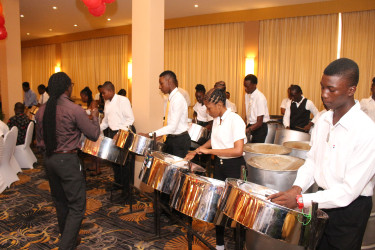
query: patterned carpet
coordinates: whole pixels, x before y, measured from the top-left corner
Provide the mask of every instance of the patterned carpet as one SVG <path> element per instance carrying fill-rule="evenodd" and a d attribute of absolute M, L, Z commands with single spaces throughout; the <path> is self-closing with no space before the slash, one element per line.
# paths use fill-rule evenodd
<path fill-rule="evenodd" d="M 82 241 L 78 248 L 79 250 L 91 249 L 187 249 L 186 229 L 176 224 L 172 225 L 167 217 L 161 216 L 161 231 L 162 237 L 156 238 L 154 232 L 154 225 L 152 215 L 152 203 L 144 197 L 136 197 L 136 204 L 132 207 L 141 211 L 128 214 L 129 206 L 121 202 L 120 191 L 114 194 L 114 200 L 110 202 L 110 192 L 105 190 L 113 180 L 113 174 L 111 169 L 102 162 L 102 174 L 94 177 L 87 175 L 87 206 L 86 215 L 81 227 L 80 234 Z M 21 179 L 0 195 L 0 249 L 51 249 L 57 247 L 59 236 L 55 209 L 50 196 L 48 183 L 42 163 L 41 157 L 37 155 L 39 160 L 34 169 L 24 171 L 17 176 Z M 215 232 L 214 225 L 194 220 L 192 227 L 214 246 L 215 244 Z M 234 244 L 231 230 L 226 230 L 226 237 L 228 241 L 227 249 L 234 249 Z M 208 249 L 203 244 L 194 238 L 193 250 Z"/>

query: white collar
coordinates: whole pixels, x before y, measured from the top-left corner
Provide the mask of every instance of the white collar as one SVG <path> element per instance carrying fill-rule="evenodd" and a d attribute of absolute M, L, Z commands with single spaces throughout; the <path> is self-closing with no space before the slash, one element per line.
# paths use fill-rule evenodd
<path fill-rule="evenodd" d="M 169 95 L 169 102 L 171 100 L 174 95 L 178 92 L 178 87 L 176 87 Z"/>

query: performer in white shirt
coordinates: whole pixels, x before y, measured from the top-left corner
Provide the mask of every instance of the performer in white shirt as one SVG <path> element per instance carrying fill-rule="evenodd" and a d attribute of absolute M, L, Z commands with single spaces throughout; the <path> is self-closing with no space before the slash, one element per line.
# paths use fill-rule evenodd
<path fill-rule="evenodd" d="M 214 88 L 216 88 L 220 89 L 224 91 L 225 94 L 226 92 L 226 83 L 223 81 L 219 81 L 215 83 Z M 227 99 L 225 103 L 227 109 L 231 109 L 231 111 L 236 112 L 237 112 L 237 109 L 235 104 L 231 102 Z"/>
<path fill-rule="evenodd" d="M 366 98 L 362 99 L 360 103 L 362 111 L 363 110 L 375 123 L 375 76 L 372 80 L 371 91 L 372 95 L 368 98 Z"/>
<path fill-rule="evenodd" d="M 257 89 L 257 85 L 258 81 L 256 75 L 250 74 L 244 78 L 245 98 L 246 116 L 246 120 L 247 124 L 246 133 L 252 135 L 251 143 L 264 143 L 268 132 L 268 128 L 267 123 L 270 119 L 267 103 L 267 101 L 263 93 L 262 93 Z"/>
<path fill-rule="evenodd" d="M 37 107 L 38 106 L 45 104 L 48 101 L 49 97 L 49 96 L 46 90 L 46 86 L 42 84 L 41 83 L 38 87 L 38 92 L 40 96 L 39 99 Z"/>
<path fill-rule="evenodd" d="M 166 135 L 166 142 L 165 140 L 166 147 L 165 152 L 173 155 L 181 157 L 185 157 L 188 152 L 191 143 L 191 139 L 188 133 L 188 108 L 187 103 L 183 95 L 179 92 L 178 83 L 176 76 L 174 72 L 168 70 L 161 73 L 159 77 L 159 88 L 163 94 L 169 94 L 168 101 L 165 113 L 165 126 L 155 131 L 157 137 L 161 136 Z M 152 133 L 149 134 L 151 137 Z"/>
<path fill-rule="evenodd" d="M 286 114 L 285 113 L 286 108 L 288 104 L 288 102 L 291 102 L 290 88 L 289 86 L 287 90 L 288 96 L 288 97 L 283 99 L 280 106 L 280 110 L 282 115 Z"/>
<path fill-rule="evenodd" d="M 105 101 L 104 112 L 104 117 L 100 125 L 100 128 L 103 132 L 105 136 L 111 138 L 115 138 L 119 129 L 128 130 L 128 127 L 133 125 L 134 121 L 134 117 L 129 98 L 115 94 L 115 90 L 114 86 L 110 81 L 106 81 L 102 87 L 102 95 Z M 113 163 L 112 165 L 114 172 L 115 183 L 119 184 L 123 184 L 124 189 L 123 190 L 126 194 L 129 187 L 129 179 L 127 176 L 129 173 L 129 167 L 125 167 L 121 177 L 121 166 Z"/>
<path fill-rule="evenodd" d="M 359 103 L 353 99 L 357 87 L 359 76 L 358 66 L 353 60 L 342 58 L 334 61 L 325 68 L 321 81 L 321 93 L 323 101 L 330 110 L 323 114 L 318 120 L 312 136 L 314 142 L 311 149 L 308 153 L 305 164 L 298 170 L 297 177 L 292 188 L 285 192 L 281 192 L 268 197 L 275 203 L 291 208 L 297 208 L 310 207 L 312 202 L 317 202 L 320 209 L 324 210 L 329 216 L 329 220 L 317 249 L 360 249 L 367 222 L 371 212 L 373 190 L 375 182 L 375 124 L 360 108 Z M 303 194 L 315 181 L 321 189 L 315 193 Z"/>
<path fill-rule="evenodd" d="M 225 104 L 226 100 L 226 96 L 225 92 L 217 88 L 213 88 L 205 94 L 204 103 L 210 116 L 212 116 L 214 120 L 212 130 L 211 139 L 201 146 L 187 155 L 186 159 L 189 160 L 193 159 L 196 154 L 210 154 L 215 155 L 214 170 L 214 178 L 220 180 L 224 180 L 227 178 L 234 178 L 239 179 L 241 176 L 241 167 L 246 165 L 243 156 L 243 147 L 246 140 L 245 130 L 246 126 L 241 117 L 237 114 L 226 108 Z M 224 227 L 220 226 L 216 226 L 216 249 L 224 249 Z"/>
<path fill-rule="evenodd" d="M 195 88 L 196 91 L 195 94 L 197 102 L 194 106 L 193 108 L 194 112 L 193 114 L 193 118 L 196 119 L 196 123 L 204 127 L 210 126 L 209 127 L 211 130 L 213 118 L 207 113 L 207 109 L 205 105 L 204 104 L 204 98 L 206 91 L 205 87 L 201 84 L 197 84 Z"/>
<path fill-rule="evenodd" d="M 313 124 L 310 120 L 310 114 L 312 113 L 314 117 L 319 112 L 313 102 L 309 100 L 302 95 L 302 89 L 297 85 L 291 85 L 290 88 L 291 98 L 291 102 L 288 103 L 286 109 L 285 114 L 283 118 L 283 123 L 286 128 L 303 132 L 308 132 Z"/>
<path fill-rule="evenodd" d="M 237 113 L 237 109 L 235 103 L 234 103 L 229 100 L 230 98 L 230 92 L 226 91 L 226 99 L 227 97 L 226 103 L 226 107 L 232 109 L 230 110 L 234 112 Z"/>

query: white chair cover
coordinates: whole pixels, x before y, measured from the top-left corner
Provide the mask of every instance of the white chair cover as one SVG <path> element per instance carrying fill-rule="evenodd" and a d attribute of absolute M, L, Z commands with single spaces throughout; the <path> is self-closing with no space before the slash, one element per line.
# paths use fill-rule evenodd
<path fill-rule="evenodd" d="M 32 151 L 30 147 L 32 140 L 34 129 L 34 122 L 30 122 L 28 126 L 25 139 L 25 143 L 21 145 L 16 146 L 14 154 L 16 159 L 18 163 L 21 168 L 27 168 L 32 169 L 35 162 L 37 162 L 37 159 Z"/>
<path fill-rule="evenodd" d="M 11 163 L 11 159 L 13 155 L 15 149 L 17 138 L 18 131 L 17 127 L 13 127 L 6 135 L 4 139 L 4 146 L 2 152 L 2 156 L 0 164 L 0 174 L 6 186 L 9 187 L 14 182 L 19 180 L 18 176 L 17 175 L 17 170 L 12 167 Z"/>
<path fill-rule="evenodd" d="M 9 131 L 9 127 L 6 125 L 8 124 L 6 124 L 0 120 L 0 135 L 4 135 L 5 136 Z"/>
<path fill-rule="evenodd" d="M 1 193 L 5 190 L 7 186 L 1 173 L 0 171 L 0 193 Z M 4 140 L 4 138 L 0 136 L 0 165 L 3 157 Z"/>

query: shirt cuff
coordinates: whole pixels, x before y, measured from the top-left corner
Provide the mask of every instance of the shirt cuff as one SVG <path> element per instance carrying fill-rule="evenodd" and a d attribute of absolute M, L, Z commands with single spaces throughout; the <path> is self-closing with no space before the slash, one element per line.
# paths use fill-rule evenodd
<path fill-rule="evenodd" d="M 312 201 L 314 201 L 314 195 L 316 194 L 302 194 L 303 204 L 304 202 L 304 208 L 308 208 L 312 206 Z"/>

